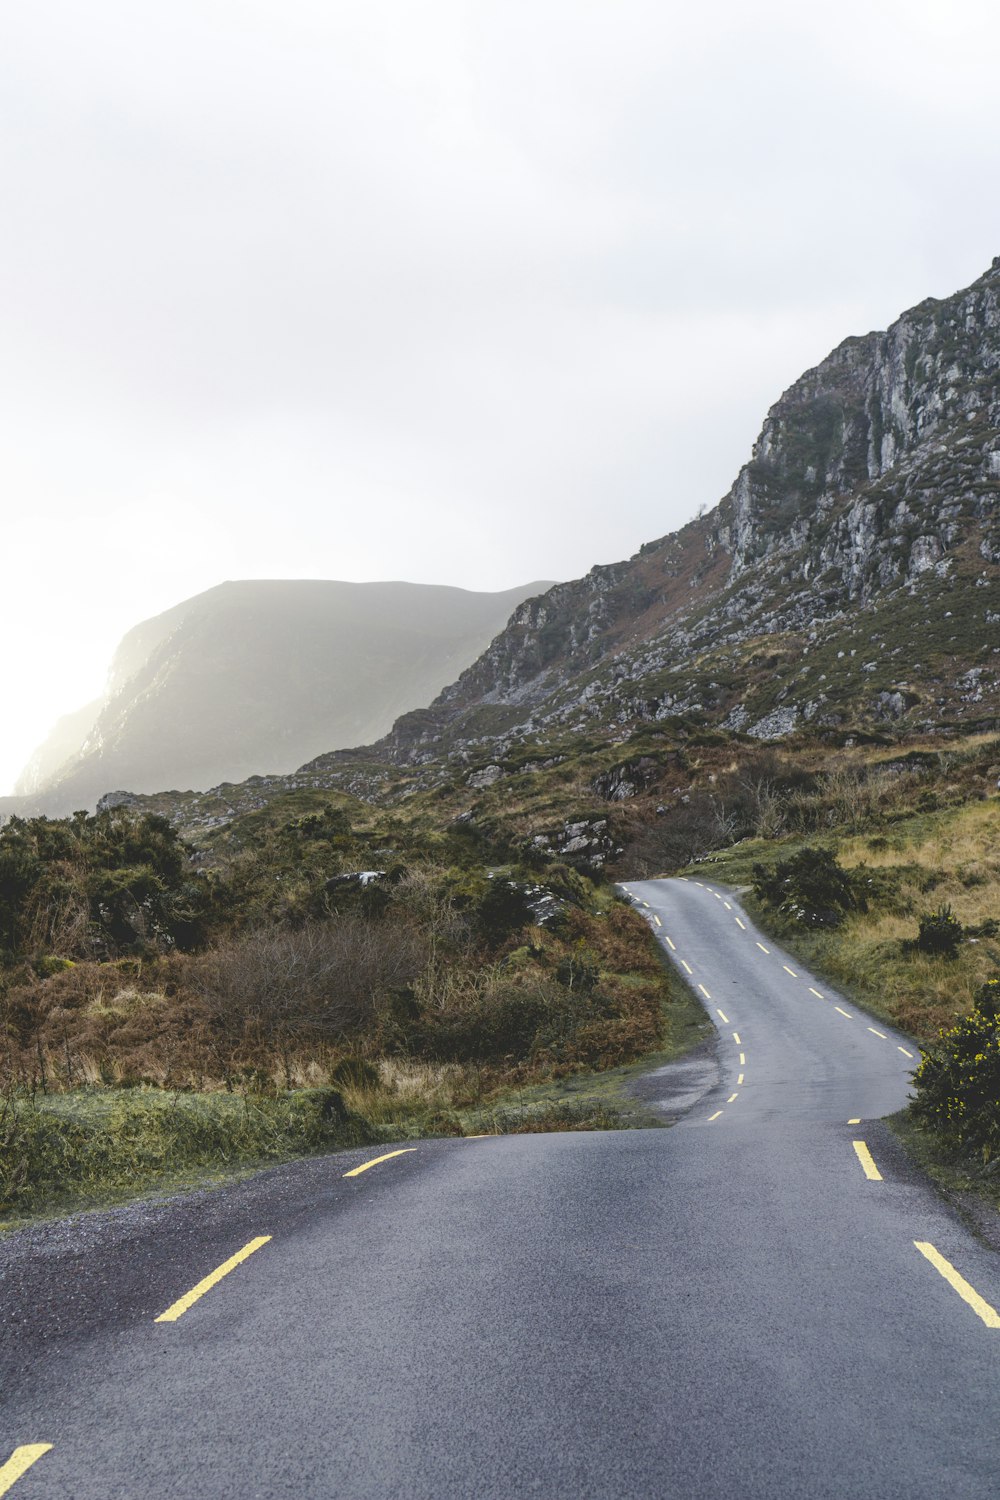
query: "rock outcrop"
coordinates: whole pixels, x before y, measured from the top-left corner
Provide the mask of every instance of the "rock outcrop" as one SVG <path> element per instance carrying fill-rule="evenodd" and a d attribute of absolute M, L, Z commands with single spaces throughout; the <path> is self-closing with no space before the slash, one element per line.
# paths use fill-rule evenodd
<path fill-rule="evenodd" d="M 401 718 L 379 750 L 400 765 L 516 740 L 548 728 L 698 717 L 762 739 L 782 738 L 799 730 L 890 723 L 930 727 L 995 719 L 1000 705 L 1000 257 L 971 287 L 947 299 L 924 301 L 883 332 L 851 337 L 788 389 L 768 414 L 749 461 L 717 508 L 622 563 L 602 567 L 522 604 L 488 650 L 425 711 Z"/>

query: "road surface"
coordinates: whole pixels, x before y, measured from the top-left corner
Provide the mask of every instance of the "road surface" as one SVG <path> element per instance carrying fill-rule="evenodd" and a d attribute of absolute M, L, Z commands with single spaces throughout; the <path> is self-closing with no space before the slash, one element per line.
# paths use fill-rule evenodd
<path fill-rule="evenodd" d="M 676 1497 L 680 1500 L 942 1500 L 994 1500 L 1000 1492 L 1000 1338 L 998 1257 L 972 1236 L 912 1169 L 877 1116 L 903 1104 L 916 1048 L 811 977 L 754 928 L 731 893 L 688 881 L 632 883 L 628 889 L 718 1025 L 719 1083 L 672 1129 L 450 1140 L 353 1151 L 274 1169 L 226 1189 L 27 1230 L 0 1246 L 4 1342 L 0 1491 L 20 1500 L 285 1500 L 448 1500 L 452 1497 Z"/>

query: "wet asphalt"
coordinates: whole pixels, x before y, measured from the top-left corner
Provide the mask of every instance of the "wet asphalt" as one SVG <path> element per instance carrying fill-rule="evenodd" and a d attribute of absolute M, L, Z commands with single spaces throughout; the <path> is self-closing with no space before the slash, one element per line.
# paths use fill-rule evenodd
<path fill-rule="evenodd" d="M 804 971 L 754 928 L 731 893 L 689 881 L 630 883 L 629 891 L 719 1028 L 715 1050 L 692 1074 L 686 1111 L 672 1129 L 428 1141 L 351 1179 L 343 1173 L 392 1147 L 368 1148 L 275 1168 L 230 1187 L 29 1228 L 0 1244 L 0 1463 L 23 1444 L 52 1444 L 10 1489 L 16 1500 L 167 1500 L 269 1497 L 687 1497 L 957 1499 L 1000 1495 L 1000 1339 L 913 1244 L 925 1241 L 991 1305 L 1000 1308 L 1000 1258 L 973 1235 L 915 1171 L 878 1117 L 905 1103 L 916 1048 Z M 249 1240 L 272 1238 L 170 1324 L 153 1319 Z M 853 1142 L 863 1141 L 881 1180 L 866 1177 Z M 665 1108 L 676 1115 L 676 1076 L 664 1090 Z"/>

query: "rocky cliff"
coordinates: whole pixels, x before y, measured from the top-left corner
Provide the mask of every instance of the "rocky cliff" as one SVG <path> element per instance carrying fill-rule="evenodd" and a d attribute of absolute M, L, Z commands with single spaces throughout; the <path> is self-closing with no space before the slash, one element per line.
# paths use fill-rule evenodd
<path fill-rule="evenodd" d="M 693 716 L 762 738 L 777 738 L 802 728 L 842 732 L 890 722 L 923 729 L 996 720 L 1000 700 L 1000 257 L 971 287 L 943 300 L 928 300 L 904 314 L 886 331 L 848 339 L 786 391 L 769 412 L 750 459 L 715 510 L 622 563 L 605 567 L 523 603 L 485 653 L 426 710 L 403 717 L 379 749 L 398 764 L 416 764 L 442 754 L 473 755 L 558 725 L 574 728 Z"/>

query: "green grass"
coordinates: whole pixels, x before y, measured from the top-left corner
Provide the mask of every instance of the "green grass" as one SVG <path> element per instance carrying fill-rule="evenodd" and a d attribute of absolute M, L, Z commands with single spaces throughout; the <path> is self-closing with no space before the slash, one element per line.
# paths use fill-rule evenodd
<path fill-rule="evenodd" d="M 0 1109 L 0 1229 L 29 1217 L 125 1201 L 155 1189 L 178 1188 L 231 1178 L 236 1171 L 381 1138 L 365 1120 L 344 1110 L 334 1090 L 304 1090 L 276 1098 L 210 1094 L 174 1094 L 146 1087 L 133 1089 L 82 1089 L 38 1099 L 8 1099 Z"/>
<path fill-rule="evenodd" d="M 923 811 L 915 810 L 865 832 L 748 840 L 714 856 L 684 873 L 737 887 L 752 918 L 799 959 L 858 1003 L 926 1045 L 967 1011 L 981 985 L 1000 971 L 1000 939 L 981 938 L 961 945 L 956 960 L 922 953 L 910 946 L 918 933 L 919 917 L 947 902 L 963 925 L 974 928 L 1000 914 L 1000 860 L 997 855 L 1000 809 L 997 797 Z M 889 885 L 890 896 L 832 930 L 808 930 L 755 900 L 748 889 L 756 861 L 771 866 L 807 845 L 829 848 L 849 870 L 864 867 Z"/>
<path fill-rule="evenodd" d="M 978 1204 L 993 1212 L 1000 1211 L 1000 1158 L 986 1165 L 979 1157 L 961 1153 L 946 1145 L 936 1130 L 915 1120 L 907 1108 L 894 1115 L 886 1117 L 885 1122 L 900 1141 L 911 1158 L 931 1179 L 947 1199 L 967 1217 L 968 1202 L 962 1200 L 970 1197 Z"/>

